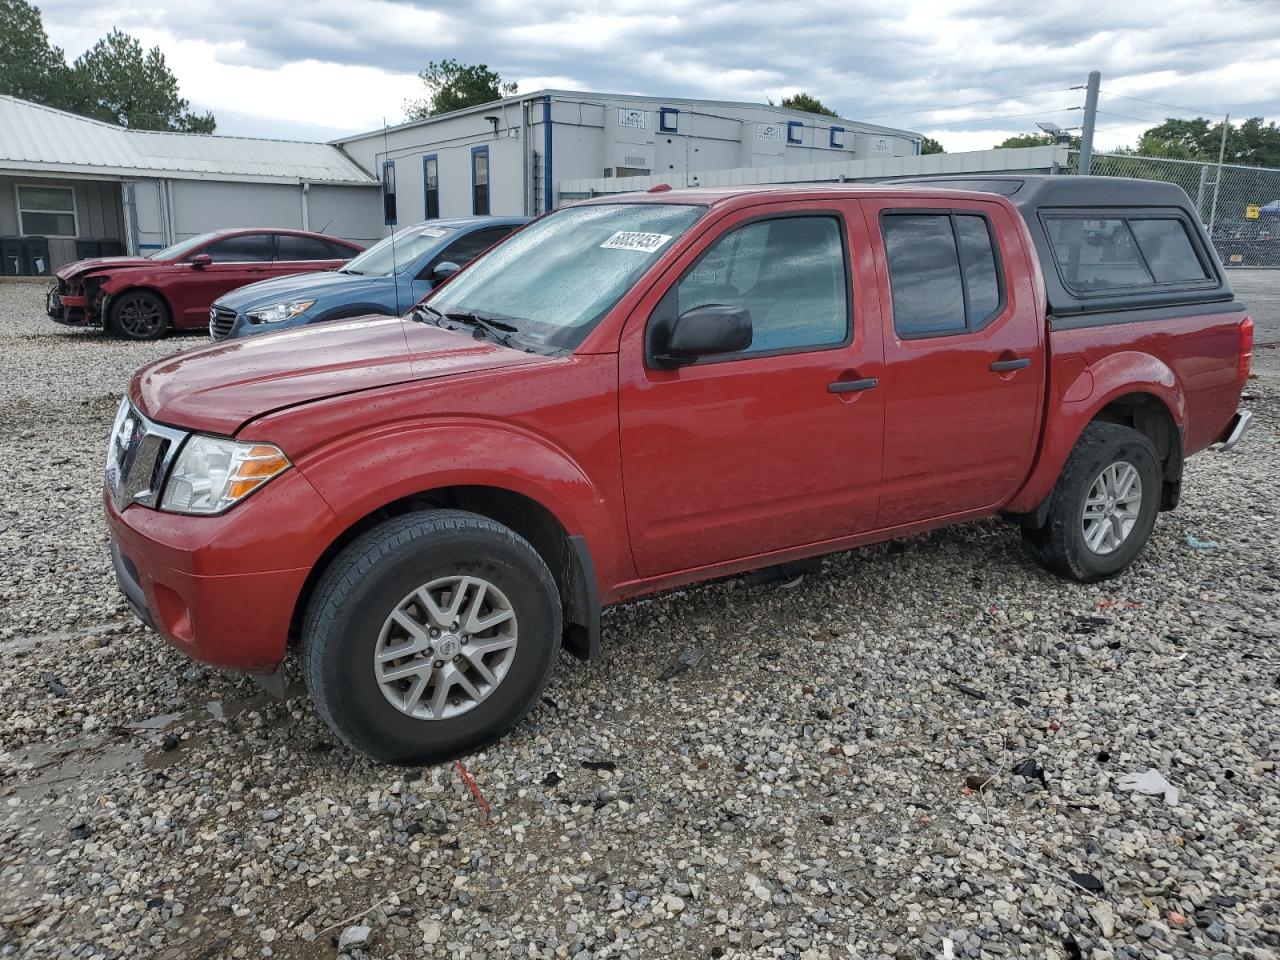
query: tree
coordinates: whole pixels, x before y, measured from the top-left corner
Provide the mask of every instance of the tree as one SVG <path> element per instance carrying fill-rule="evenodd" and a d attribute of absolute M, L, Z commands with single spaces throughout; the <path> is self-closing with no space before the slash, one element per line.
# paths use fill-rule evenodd
<path fill-rule="evenodd" d="M 438 62 L 432 61 L 417 74 L 427 88 L 427 98 L 405 102 L 406 113 L 408 120 L 416 120 L 501 99 L 517 92 L 517 83 L 504 83 L 501 77 L 484 64 L 472 65 L 462 63 L 454 59 L 446 59 Z"/>
<path fill-rule="evenodd" d="M 1168 118 L 1161 124 L 1145 131 L 1138 140 L 1137 153 L 1146 156 L 1217 162 L 1222 136 L 1222 122 L 1212 123 L 1207 118 L 1190 119 Z M 1228 124 L 1224 162 L 1260 166 L 1280 166 L 1280 131 L 1275 122 L 1265 123 L 1259 116 L 1245 120 L 1239 126 Z"/>
<path fill-rule="evenodd" d="M 47 105 L 58 106 L 66 99 L 68 71 L 62 50 L 50 44 L 38 9 L 22 0 L 0 0 L 0 93 Z"/>
<path fill-rule="evenodd" d="M 926 136 L 922 138 L 920 151 L 922 155 L 946 153 L 946 151 L 940 142 L 930 137 Z"/>
<path fill-rule="evenodd" d="M 797 93 L 783 98 L 780 103 L 781 108 L 798 111 L 828 116 L 839 116 L 836 112 L 825 106 L 820 100 L 805 92 L 797 92 Z"/>
<path fill-rule="evenodd" d="M 152 130 L 167 130 L 212 133 L 217 125 L 211 112 L 200 115 L 190 113 L 188 101 L 180 96 L 176 77 L 169 68 L 159 47 L 154 47 L 144 53 L 141 43 L 135 38 L 114 28 L 109 34 L 75 60 L 71 72 L 71 83 L 77 103 L 76 112 L 125 127 Z"/>

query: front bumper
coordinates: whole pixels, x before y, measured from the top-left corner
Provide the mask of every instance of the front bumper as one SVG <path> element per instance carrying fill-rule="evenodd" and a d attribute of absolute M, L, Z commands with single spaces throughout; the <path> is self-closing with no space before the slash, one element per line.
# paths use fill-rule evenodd
<path fill-rule="evenodd" d="M 1231 450 L 1240 443 L 1252 427 L 1254 418 L 1251 410 L 1239 410 L 1233 418 L 1226 431 L 1218 449 L 1225 452 Z"/>
<path fill-rule="evenodd" d="M 292 565 L 318 555 L 316 544 L 323 541 L 333 514 L 307 481 L 292 469 L 224 515 L 206 517 L 181 516 L 134 504 L 119 511 L 104 491 L 104 504 L 111 540 L 111 558 L 118 586 L 139 619 L 185 655 L 214 666 L 255 673 L 272 673 L 284 658 L 296 604 L 311 571 L 311 564 Z"/>
<path fill-rule="evenodd" d="M 72 326 L 87 326 L 93 323 L 89 313 L 88 298 L 83 295 L 75 295 L 61 292 L 56 284 L 48 291 L 46 298 L 46 314 L 57 323 Z"/>

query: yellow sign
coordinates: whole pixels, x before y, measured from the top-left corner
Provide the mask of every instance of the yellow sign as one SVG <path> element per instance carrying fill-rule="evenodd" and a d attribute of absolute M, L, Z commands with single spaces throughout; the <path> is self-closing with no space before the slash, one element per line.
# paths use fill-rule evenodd
<path fill-rule="evenodd" d="M 1259 219 L 1260 213 L 1260 205 L 1252 204 L 1247 204 L 1245 211 L 1245 218 L 1251 220 Z"/>

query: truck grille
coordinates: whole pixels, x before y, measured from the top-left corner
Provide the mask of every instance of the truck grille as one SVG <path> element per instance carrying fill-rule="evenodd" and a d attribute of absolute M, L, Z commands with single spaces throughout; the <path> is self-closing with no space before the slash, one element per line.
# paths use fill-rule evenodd
<path fill-rule="evenodd" d="M 165 475 L 187 433 L 154 423 L 136 411 L 126 396 L 118 409 L 109 443 L 106 467 L 106 484 L 116 508 L 121 510 L 133 502 L 156 507 Z"/>
<path fill-rule="evenodd" d="M 211 339 L 223 339 L 229 335 L 234 325 L 237 316 L 235 311 L 219 307 L 213 307 L 210 311 L 210 322 L 209 326 Z"/>

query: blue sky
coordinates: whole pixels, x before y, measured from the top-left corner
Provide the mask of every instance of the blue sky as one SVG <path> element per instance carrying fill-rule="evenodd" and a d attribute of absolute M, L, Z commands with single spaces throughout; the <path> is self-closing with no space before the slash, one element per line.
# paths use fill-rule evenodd
<path fill-rule="evenodd" d="M 1034 131 L 1036 119 L 1077 126 L 1087 71 L 1103 73 L 1099 149 L 1132 143 L 1137 133 L 1168 115 L 1193 116 L 1198 112 L 1280 118 L 1280 4 L 1271 0 L 1128 0 L 1124 3 L 934 2 L 930 0 L 793 0 L 786 4 L 761 0 L 595 0 L 482 0 L 446 3 L 381 0 L 311 0 L 305 4 L 250 0 L 151 0 L 145 5 L 104 0 L 38 0 L 51 39 L 74 57 L 114 25 L 161 47 L 193 106 L 215 111 L 221 133 L 322 140 L 403 120 L 404 102 L 421 91 L 415 73 L 429 60 L 447 58 L 486 63 L 525 92 L 542 87 L 755 101 L 806 89 L 850 119 L 869 120 L 930 134 L 952 151 L 984 148 L 1010 134 Z"/>

